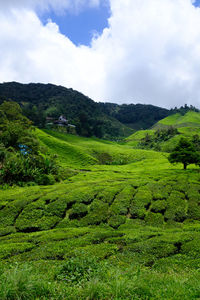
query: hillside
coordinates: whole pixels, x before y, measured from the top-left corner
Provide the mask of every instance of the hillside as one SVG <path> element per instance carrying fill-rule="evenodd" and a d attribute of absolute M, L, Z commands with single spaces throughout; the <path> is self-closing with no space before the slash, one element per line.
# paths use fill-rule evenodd
<path fill-rule="evenodd" d="M 169 110 L 151 105 L 137 104 L 124 104 L 120 105 L 111 103 L 99 103 L 100 107 L 102 108 L 103 112 L 115 118 L 119 121 L 127 126 L 132 128 L 136 130 L 146 129 L 151 127 L 152 126 L 157 122 L 162 119 L 173 113 L 173 110 L 169 111 Z"/>
<path fill-rule="evenodd" d="M 44 128 L 46 117 L 53 117 L 57 118 L 62 114 L 66 116 L 70 123 L 76 125 L 77 134 L 84 136 L 95 136 L 100 138 L 113 139 L 117 139 L 129 136 L 131 134 L 136 130 L 143 128 L 145 129 L 150 127 L 159 120 L 167 116 L 171 113 L 169 110 L 151 105 L 144 105 L 140 104 L 120 105 L 109 103 L 97 103 L 84 95 L 72 89 L 68 89 L 64 87 L 50 84 L 22 84 L 15 82 L 6 83 L 0 84 L 0 105 L 3 100 L 12 100 L 18 102 L 22 106 L 24 114 L 33 121 L 35 125 Z"/>
<path fill-rule="evenodd" d="M 138 219 L 145 223 L 157 221 L 160 225 L 170 222 L 181 222 L 192 217 L 188 213 L 190 210 L 190 203 L 188 197 L 188 191 L 197 184 L 196 188 L 198 189 L 198 183 L 199 173 L 194 171 L 189 170 L 186 177 L 179 167 L 170 165 L 164 153 L 157 153 L 152 151 L 133 149 L 126 146 L 121 146 L 115 143 L 105 143 L 99 140 L 88 139 L 49 131 L 45 132 L 38 130 L 37 135 L 41 141 L 49 150 L 53 154 L 58 154 L 58 158 L 63 167 L 76 171 L 69 180 L 64 183 L 57 186 L 50 187 L 42 192 L 43 188 L 31 188 L 27 189 L 28 194 L 31 189 L 41 190 L 35 199 L 39 206 L 41 204 L 39 219 L 37 221 L 35 213 L 33 218 L 29 217 L 27 221 L 31 226 L 26 224 L 25 220 L 20 221 L 21 226 L 16 226 L 17 231 L 25 230 L 29 232 L 43 229 L 51 229 L 54 225 L 54 217 L 56 226 L 58 226 L 58 221 L 66 222 L 70 228 L 74 226 L 74 218 L 69 217 L 70 213 L 76 205 L 81 203 L 80 209 L 85 209 L 85 212 L 79 216 L 79 222 L 75 222 L 76 226 L 80 226 L 94 224 L 107 223 L 115 228 L 131 219 Z M 52 222 L 45 224 L 42 221 L 37 230 L 37 226 L 32 230 L 32 225 L 40 220 L 42 211 L 45 216 L 46 208 Z M 31 204 L 34 193 L 30 192 L 30 200 L 23 200 L 23 207 L 29 211 L 27 204 Z M 8 194 L 4 200 L 4 209 L 0 212 L 6 211 L 11 203 Z M 54 213 L 49 211 L 49 206 L 56 200 Z M 27 219 L 26 215 L 20 213 L 14 219 L 16 224 L 18 224 L 18 218 L 23 216 Z M 90 210 L 93 201 L 97 205 L 95 214 L 95 209 Z M 102 215 L 97 216 L 97 211 L 102 208 Z M 5 218 L 1 217 L 2 224 L 6 225 L 4 219 Z M 59 206 L 60 211 L 58 216 L 56 211 Z M 60 199 L 67 195 L 66 201 Z M 199 213 L 192 219 L 199 218 Z M 187 177 L 191 177 L 191 184 Z M 69 209 L 67 203 L 70 198 Z M 7 226 L 14 226 L 10 222 Z M 110 219 L 114 218 L 113 225 Z M 47 203 L 43 199 L 43 198 L 48 199 Z M 181 181 L 177 178 L 181 175 Z M 33 207 L 30 205 L 31 209 L 31 215 Z M 20 198 L 16 193 L 16 198 Z M 143 176 L 139 177 L 142 172 Z M 191 170 L 195 167 L 191 166 Z M 178 216 L 176 213 L 177 208 Z"/>
<path fill-rule="evenodd" d="M 138 148 L 153 149 L 161 151 L 170 152 L 177 143 L 182 136 L 189 138 L 193 138 L 194 134 L 199 136 L 200 120 L 200 112 L 188 111 L 183 115 L 179 113 L 173 114 L 163 119 L 158 122 L 149 130 L 145 130 L 139 131 L 126 138 L 127 145 Z"/>
<path fill-rule="evenodd" d="M 50 186 L 34 186 L 2 190 L 0 196 L 0 254 L 2 265 L 0 276 L 0 299 L 7 299 L 86 299 L 134 299 L 160 299 L 194 299 L 199 297 L 199 270 L 200 244 L 199 240 L 200 220 L 200 177 L 199 168 L 193 165 L 189 166 L 188 170 L 183 170 L 181 165 L 170 165 L 167 159 L 167 154 L 150 150 L 133 149 L 128 143 L 123 145 L 94 138 L 87 138 L 64 134 L 48 130 L 42 131 L 38 129 L 36 133 L 41 143 L 49 153 L 58 155 L 58 159 L 64 170 L 68 172 L 68 179 L 58 184 Z M 19 298 L 23 291 L 24 298 Z"/>
<path fill-rule="evenodd" d="M 174 114 L 165 118 L 161 120 L 155 125 L 154 124 L 154 128 L 158 128 L 164 126 L 173 126 L 177 128 L 190 127 L 196 128 L 200 127 L 200 114 L 199 112 L 189 111 L 186 114 L 182 115 L 179 113 Z"/>

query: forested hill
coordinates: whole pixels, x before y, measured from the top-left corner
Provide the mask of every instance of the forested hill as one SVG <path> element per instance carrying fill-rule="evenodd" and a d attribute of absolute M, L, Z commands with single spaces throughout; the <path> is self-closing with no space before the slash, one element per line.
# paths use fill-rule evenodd
<path fill-rule="evenodd" d="M 70 123 L 76 125 L 77 134 L 84 136 L 96 136 L 100 138 L 109 138 L 129 136 L 133 131 L 133 130 L 125 126 L 115 119 L 101 112 L 97 103 L 80 93 L 72 89 L 68 89 L 63 87 L 50 84 L 22 84 L 14 82 L 0 84 L 0 101 L 9 100 L 17 101 L 22 107 L 23 112 L 27 117 L 33 121 L 36 126 L 44 128 L 46 117 L 58 118 L 62 114 L 67 118 Z"/>
<path fill-rule="evenodd" d="M 144 129 L 148 129 L 160 120 L 168 116 L 172 113 L 173 113 L 173 110 L 170 111 L 164 108 L 159 107 L 151 105 L 137 104 L 124 104 L 120 105 L 111 103 L 99 103 L 99 105 L 104 113 L 115 118 L 119 121 L 127 126 L 136 130 Z"/>
<path fill-rule="evenodd" d="M 142 128 L 145 129 L 150 127 L 160 120 L 172 113 L 169 110 L 151 105 L 134 104 L 126 105 L 120 105 L 109 103 L 97 103 L 81 93 L 74 90 L 63 87 L 50 84 L 36 84 L 32 83 L 28 84 L 22 84 L 15 82 L 6 83 L 0 84 L 0 104 L 5 100 L 10 100 L 18 102 L 22 106 L 23 112 L 27 117 L 33 121 L 36 126 L 44 127 L 45 123 L 46 117 L 52 117 L 57 118 L 61 114 L 65 115 L 69 122 L 76 125 L 77 133 L 84 136 L 96 136 L 102 138 L 116 138 L 128 136 L 133 133 L 133 129 L 137 130 Z"/>

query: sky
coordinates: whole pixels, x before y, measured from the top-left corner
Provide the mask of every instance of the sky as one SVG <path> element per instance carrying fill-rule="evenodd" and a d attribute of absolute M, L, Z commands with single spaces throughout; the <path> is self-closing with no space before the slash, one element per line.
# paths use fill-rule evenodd
<path fill-rule="evenodd" d="M 98 0 L 0 0 L 0 82 L 16 81 L 24 83 L 35 82 L 59 84 L 79 91 L 96 101 L 120 103 L 140 103 L 151 104 L 169 108 L 186 104 L 200 107 L 200 0 Z"/>
<path fill-rule="evenodd" d="M 110 9 L 109 5 L 104 2 L 100 2 L 98 6 L 87 7 L 79 11 L 73 11 L 65 12 L 62 14 L 57 13 L 54 11 L 48 11 L 45 13 L 39 14 L 40 19 L 44 25 L 50 20 L 55 23 L 59 26 L 59 31 L 70 39 L 74 44 L 78 46 L 82 44 L 89 46 L 93 35 L 98 34 L 102 34 L 104 28 L 108 27 L 108 19 L 110 16 Z"/>

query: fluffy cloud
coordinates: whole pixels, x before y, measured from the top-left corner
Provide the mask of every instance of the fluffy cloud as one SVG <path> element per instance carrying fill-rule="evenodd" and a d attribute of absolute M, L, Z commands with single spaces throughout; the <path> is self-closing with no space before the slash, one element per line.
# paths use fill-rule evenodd
<path fill-rule="evenodd" d="M 85 46 L 76 47 L 70 40 L 59 32 L 59 28 L 55 23 L 49 22 L 44 26 L 33 11 L 27 10 L 20 11 L 15 10 L 8 15 L 0 14 L 0 24 L 1 28 L 0 35 L 0 81 L 9 81 L 13 80 L 21 82 L 51 82 L 57 84 L 64 85 L 88 93 L 90 92 L 94 95 L 96 87 L 101 80 L 101 69 L 102 71 L 101 61 L 98 54 L 91 49 Z M 95 72 L 98 68 L 98 73 Z"/>
<path fill-rule="evenodd" d="M 109 21 L 109 29 L 105 30 L 102 36 L 93 43 L 93 47 L 105 54 L 106 78 L 104 79 L 103 96 L 106 98 L 122 102 L 129 102 L 133 100 L 147 103 L 148 102 L 164 106 L 172 106 L 188 102 L 200 106 L 200 93 L 199 86 L 200 76 L 199 72 L 200 64 L 200 10 L 196 8 L 191 4 L 191 0 L 150 0 L 146 1 L 136 0 L 125 0 L 119 1 L 111 0 L 112 15 Z"/>
<path fill-rule="evenodd" d="M 88 7 L 93 7 L 98 6 L 101 0 L 5 0 L 0 0 L 0 3 L 1 11 L 11 9 L 22 9 L 20 8 L 30 9 L 49 10 L 53 10 L 59 13 L 60 12 L 64 10 L 69 10 L 76 11 L 76 12 L 87 6 Z"/>
<path fill-rule="evenodd" d="M 200 107 L 200 9 L 193 6 L 191 0 L 150 0 L 146 1 L 138 0 L 110 0 L 111 16 L 109 20 L 109 27 L 104 29 L 103 34 L 93 39 L 90 47 L 82 46 L 77 47 L 65 36 L 60 33 L 57 25 L 51 22 L 43 26 L 34 10 L 36 4 L 42 9 L 80 9 L 87 5 L 98 5 L 100 1 L 73 0 L 28 0 L 0 0 L 0 81 L 9 81 L 14 80 L 22 82 L 50 82 L 74 88 L 84 93 L 98 101 L 109 101 L 121 103 L 140 102 L 170 107 L 187 103 Z M 11 8 L 6 15 L 3 7 L 6 5 Z"/>

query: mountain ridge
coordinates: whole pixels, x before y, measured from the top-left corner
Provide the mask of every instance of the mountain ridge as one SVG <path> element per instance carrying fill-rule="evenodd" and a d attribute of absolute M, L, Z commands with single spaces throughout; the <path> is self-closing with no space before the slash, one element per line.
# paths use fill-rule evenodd
<path fill-rule="evenodd" d="M 23 84 L 16 82 L 0 83 L 0 104 L 5 100 L 10 100 L 18 102 L 21 106 L 25 115 L 34 122 L 34 125 L 41 127 L 45 127 L 45 120 L 47 116 L 52 117 L 59 117 L 60 114 L 64 114 L 71 123 L 76 125 L 77 133 L 83 136 L 95 136 L 101 138 L 111 139 L 127 137 L 136 130 L 143 128 L 146 129 L 152 126 L 158 121 L 169 115 L 171 111 L 167 109 L 145 104 L 123 104 L 121 105 L 113 103 L 98 103 L 81 93 L 70 88 L 48 84 L 35 83 Z"/>

